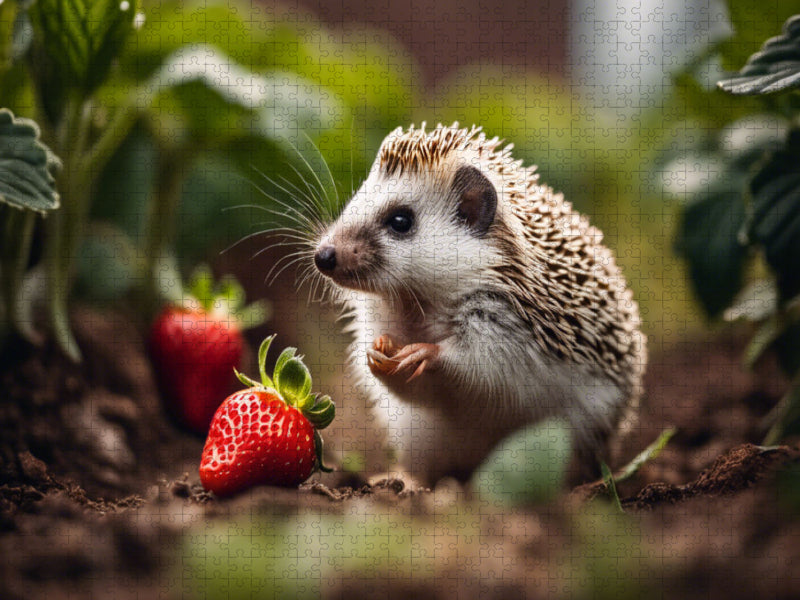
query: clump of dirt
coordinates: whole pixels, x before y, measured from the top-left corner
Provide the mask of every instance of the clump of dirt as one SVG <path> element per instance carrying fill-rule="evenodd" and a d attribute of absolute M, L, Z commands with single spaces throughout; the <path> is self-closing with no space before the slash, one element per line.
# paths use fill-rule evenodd
<path fill-rule="evenodd" d="M 203 440 L 179 429 L 165 416 L 140 332 L 124 313 L 78 309 L 72 317 L 85 361 L 77 367 L 52 349 L 20 351 L 0 375 L 4 397 L 0 405 L 0 593 L 1 598 L 97 596 L 127 598 L 163 595 L 164 566 L 170 564 L 183 533 L 196 522 L 238 514 L 256 515 L 264 505 L 288 511 L 315 510 L 342 514 L 352 510 L 407 511 L 433 515 L 444 492 L 413 488 L 399 478 L 368 482 L 355 473 L 307 483 L 298 490 L 265 488 L 222 502 L 201 488 L 196 470 Z M 739 369 L 740 344 L 735 337 L 722 337 L 653 356 L 638 426 L 625 441 L 622 455 L 629 460 L 670 425 L 679 432 L 659 457 L 618 487 L 625 510 L 638 516 L 647 535 L 673 541 L 675 550 L 696 558 L 660 581 L 676 597 L 790 596 L 791 569 L 797 566 L 800 528 L 776 503 L 774 473 L 800 459 L 798 446 L 763 448 L 756 445 L 763 434 L 759 422 L 781 394 L 780 378 L 773 373 L 756 377 Z M 534 569 L 497 589 L 530 593 L 535 572 L 552 553 L 558 522 L 546 536 L 548 517 L 533 510 L 521 516 L 509 515 L 497 534 L 507 555 L 528 556 Z M 605 494 L 604 485 L 598 481 L 573 492 L 573 499 Z M 454 498 L 469 498 L 470 491 L 451 481 L 447 493 Z M 731 532 L 725 543 L 748 560 L 720 550 L 720 537 L 726 526 Z M 431 597 L 443 597 L 442 588 L 429 589 Z M 356 581 L 340 589 L 360 590 Z M 771 563 L 765 556 L 782 558 Z"/>
<path fill-rule="evenodd" d="M 744 443 L 716 459 L 712 465 L 701 473 L 698 478 L 684 485 L 674 485 L 663 483 L 652 483 L 647 485 L 634 496 L 623 503 L 623 508 L 647 509 L 651 510 L 665 503 L 672 504 L 697 496 L 714 497 L 724 495 L 732 495 L 747 489 L 762 479 L 774 472 L 776 466 L 784 466 L 788 463 L 800 459 L 800 450 L 786 446 L 766 448 Z"/>

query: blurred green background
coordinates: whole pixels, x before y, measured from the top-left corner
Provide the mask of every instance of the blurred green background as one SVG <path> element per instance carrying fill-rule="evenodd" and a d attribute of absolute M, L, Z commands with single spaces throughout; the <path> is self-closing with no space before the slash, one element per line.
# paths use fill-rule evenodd
<path fill-rule="evenodd" d="M 330 168 L 335 185 L 320 175 L 334 203 L 342 203 L 363 178 L 384 135 L 399 125 L 458 121 L 465 126 L 475 124 L 515 145 L 514 156 L 539 167 L 543 180 L 561 192 L 603 230 L 633 288 L 653 350 L 703 327 L 702 317 L 687 285 L 687 272 L 671 248 L 678 214 L 690 194 L 691 170 L 704 182 L 713 171 L 706 150 L 721 130 L 752 110 L 754 104 L 711 92 L 715 50 L 735 29 L 736 45 L 729 44 L 726 68 L 736 68 L 792 11 L 791 3 L 775 4 L 774 16 L 750 1 L 692 11 L 693 2 L 662 14 L 656 29 L 663 37 L 616 51 L 596 25 L 604 8 L 590 2 L 510 3 L 497 18 L 496 35 L 508 36 L 504 44 L 478 44 L 488 21 L 475 18 L 480 9 L 448 2 L 415 14 L 413 9 L 358 3 L 337 8 L 322 3 L 299 6 L 238 2 L 144 1 L 136 7 L 134 27 L 95 94 L 93 126 L 100 130 L 121 107 L 137 109 L 131 126 L 98 178 L 91 201 L 92 224 L 78 252 L 78 292 L 105 303 L 126 294 L 148 273 L 138 266 L 147 247 L 152 195 L 179 194 L 173 249 L 184 275 L 201 260 L 236 270 L 252 295 L 307 297 L 282 280 L 271 288 L 263 282 L 275 253 L 251 262 L 251 256 L 267 244 L 262 237 L 223 252 L 250 233 L 291 222 L 256 207 L 287 211 L 257 188 L 291 204 L 292 197 L 260 176 L 284 177 L 301 190 L 304 185 L 294 168 L 309 178 Z M 39 117 L 48 106 L 35 106 L 29 86 L 11 67 L 0 95 L 1 102 L 20 116 Z M 706 84 L 672 78 L 689 65 L 706 73 Z M 677 14 L 684 36 L 670 46 L 669 37 Z M 631 26 L 649 21 L 628 13 Z M 688 153 L 688 163 L 673 162 Z"/>

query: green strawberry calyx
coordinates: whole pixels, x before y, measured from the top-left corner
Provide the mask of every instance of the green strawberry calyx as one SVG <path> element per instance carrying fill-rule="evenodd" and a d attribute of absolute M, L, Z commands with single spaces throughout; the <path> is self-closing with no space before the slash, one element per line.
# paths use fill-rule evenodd
<path fill-rule="evenodd" d="M 293 347 L 288 347 L 282 351 L 276 362 L 271 379 L 266 370 L 266 359 L 269 348 L 277 335 L 273 334 L 265 339 L 260 345 L 258 353 L 258 362 L 261 381 L 256 381 L 234 369 L 237 378 L 246 386 L 260 390 L 273 390 L 286 404 L 299 410 L 314 427 L 314 437 L 317 460 L 316 468 L 327 473 L 333 471 L 322 463 L 323 441 L 319 432 L 330 424 L 335 416 L 335 406 L 330 396 L 311 392 L 312 380 L 310 372 L 300 356 L 296 355 L 297 349 Z"/>
<path fill-rule="evenodd" d="M 249 329 L 263 324 L 270 317 L 270 306 L 265 300 L 259 300 L 245 306 L 245 291 L 241 284 L 231 275 L 225 275 L 219 281 L 215 282 L 211 269 L 206 265 L 200 265 L 195 268 L 185 290 L 179 285 L 173 287 L 165 295 L 171 303 L 190 311 L 201 311 L 221 318 L 232 317 L 236 322 L 241 330 Z"/>

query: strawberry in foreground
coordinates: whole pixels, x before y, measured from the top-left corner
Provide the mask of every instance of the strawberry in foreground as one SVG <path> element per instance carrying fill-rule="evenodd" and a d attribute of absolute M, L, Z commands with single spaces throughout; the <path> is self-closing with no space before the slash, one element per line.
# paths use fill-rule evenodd
<path fill-rule="evenodd" d="M 317 470 L 330 471 L 322 462 L 322 439 L 318 431 L 332 423 L 336 408 L 328 395 L 321 396 L 311 393 L 311 375 L 300 357 L 295 355 L 296 349 L 291 347 L 284 350 L 277 359 L 272 380 L 266 374 L 265 359 L 274 335 L 264 340 L 260 347 L 258 359 L 261 379 L 261 383 L 252 380 L 237 371 L 236 376 L 249 388 L 233 394 L 225 400 L 214 415 L 203 451 L 199 470 L 201 482 L 206 489 L 220 496 L 231 495 L 257 485 L 297 486 Z"/>
<path fill-rule="evenodd" d="M 207 268 L 201 267 L 194 273 L 187 294 L 178 291 L 179 297 L 168 304 L 157 318 L 151 329 L 149 343 L 150 354 L 168 407 L 180 422 L 197 433 L 206 434 L 213 416 L 222 399 L 234 389 L 235 381 L 233 370 L 240 365 L 244 347 L 242 330 L 260 324 L 266 316 L 264 306 L 257 302 L 243 309 L 244 291 L 233 278 L 223 278 L 215 290 L 212 275 Z"/>

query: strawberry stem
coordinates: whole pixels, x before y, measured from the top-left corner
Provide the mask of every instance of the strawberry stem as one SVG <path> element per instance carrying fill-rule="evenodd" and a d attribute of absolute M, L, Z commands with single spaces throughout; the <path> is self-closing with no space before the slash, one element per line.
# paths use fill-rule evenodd
<path fill-rule="evenodd" d="M 323 463 L 323 451 L 324 449 L 322 437 L 317 429 L 314 429 L 314 435 L 315 451 L 317 459 L 316 464 L 316 469 L 323 472 L 328 473 L 332 472 L 334 470 Z"/>

